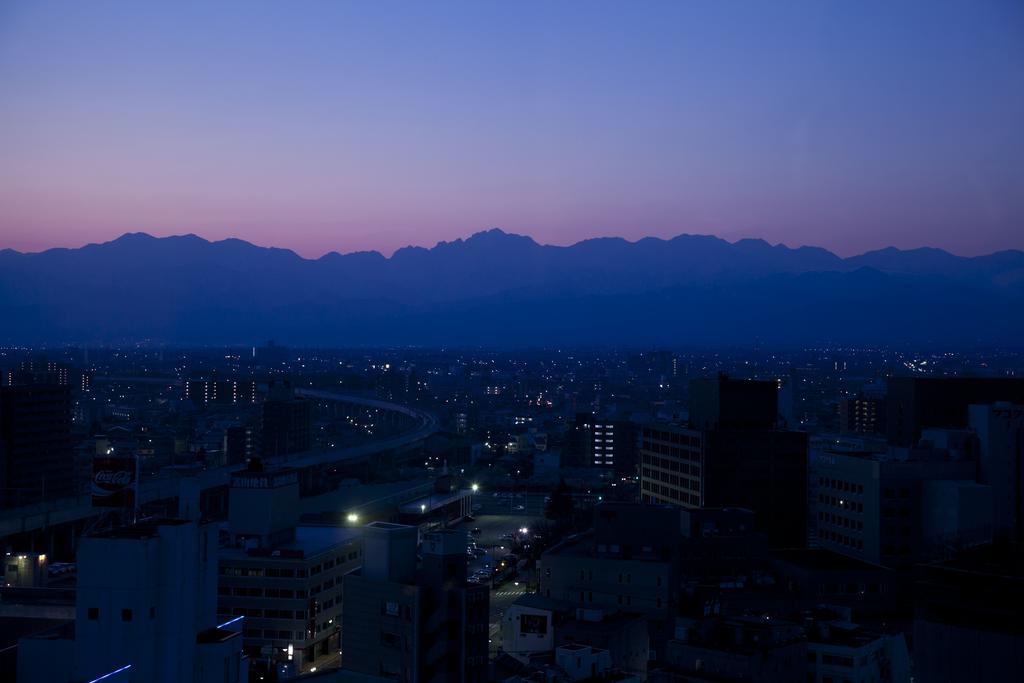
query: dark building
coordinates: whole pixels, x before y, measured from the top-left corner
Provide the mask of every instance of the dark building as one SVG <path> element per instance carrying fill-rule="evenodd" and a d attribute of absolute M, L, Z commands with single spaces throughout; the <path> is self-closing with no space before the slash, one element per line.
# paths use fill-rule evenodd
<path fill-rule="evenodd" d="M 962 428 L 968 426 L 968 406 L 972 404 L 989 404 L 999 402 L 1024 403 L 1024 379 L 1011 378 L 919 377 L 893 377 L 888 380 L 886 404 L 886 434 L 890 444 L 905 447 L 915 445 L 923 429 L 931 427 Z"/>
<path fill-rule="evenodd" d="M 776 387 L 774 382 L 740 381 L 721 376 L 715 379 L 695 380 L 691 385 L 691 427 L 666 424 L 644 425 L 641 434 L 641 498 L 643 502 L 673 504 L 685 507 L 741 507 L 754 511 L 759 528 L 774 547 L 798 547 L 806 544 L 807 433 L 775 429 Z"/>
<path fill-rule="evenodd" d="M 257 431 L 252 426 L 246 425 L 229 426 L 225 431 L 224 442 L 224 449 L 227 464 L 231 465 L 244 463 L 259 454 L 259 447 Z"/>
<path fill-rule="evenodd" d="M 690 381 L 690 424 L 695 428 L 705 430 L 730 429 L 771 429 L 776 426 L 778 414 L 778 383 L 774 381 L 765 381 L 730 378 L 724 374 L 714 378 L 701 378 Z"/>
<path fill-rule="evenodd" d="M 262 427 L 261 431 L 262 451 L 265 458 L 310 450 L 312 443 L 312 408 L 309 401 L 296 396 L 289 382 L 271 382 L 268 396 L 262 407 Z"/>
<path fill-rule="evenodd" d="M 423 534 L 422 563 L 417 572 L 416 552 L 418 528 L 375 521 L 364 528 L 364 562 L 362 568 L 347 575 L 344 581 L 345 604 L 342 633 L 343 669 L 357 673 L 390 678 L 401 683 L 437 683 L 482 682 L 487 679 L 489 592 L 487 585 L 468 583 L 464 533 L 448 530 Z"/>
<path fill-rule="evenodd" d="M 952 560 L 917 567 L 915 586 L 914 655 L 916 667 L 915 680 L 924 683 L 953 683 L 963 681 L 993 681 L 1014 679 L 1024 668 L 1024 557 L 1019 546 L 1007 544 L 975 548 Z"/>
<path fill-rule="evenodd" d="M 69 386 L 58 384 L 24 384 L 0 387 L 0 478 L 3 506 L 10 507 L 76 494 L 73 453 L 71 442 L 71 399 Z"/>
<path fill-rule="evenodd" d="M 574 422 L 568 430 L 563 456 L 567 466 L 592 467 L 607 469 L 623 475 L 634 475 L 638 461 L 637 434 L 637 425 L 629 420 L 616 420 L 596 416 L 590 413 L 578 413 Z"/>

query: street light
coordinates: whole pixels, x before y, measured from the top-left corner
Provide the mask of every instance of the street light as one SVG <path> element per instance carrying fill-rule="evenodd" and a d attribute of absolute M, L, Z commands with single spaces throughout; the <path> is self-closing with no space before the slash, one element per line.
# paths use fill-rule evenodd
<path fill-rule="evenodd" d="M 420 505 L 421 513 L 425 513 L 426 509 L 426 505 L 424 504 L 422 504 Z"/>
<path fill-rule="evenodd" d="M 471 491 L 476 494 L 479 490 L 479 486 L 476 482 L 471 485 Z"/>
<path fill-rule="evenodd" d="M 350 523 L 354 523 L 358 522 L 359 518 L 358 514 L 354 512 L 347 514 L 347 521 Z"/>

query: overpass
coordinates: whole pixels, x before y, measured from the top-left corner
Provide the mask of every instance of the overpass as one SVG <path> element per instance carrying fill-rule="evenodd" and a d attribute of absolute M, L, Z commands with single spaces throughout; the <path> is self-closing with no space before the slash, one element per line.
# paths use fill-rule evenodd
<path fill-rule="evenodd" d="M 440 429 L 436 417 L 428 412 L 372 398 L 311 389 L 298 389 L 296 393 L 314 400 L 379 411 L 394 418 L 397 424 L 409 426 L 396 436 L 347 448 L 316 450 L 265 459 L 268 466 L 288 466 L 300 471 L 300 488 L 305 495 L 317 495 L 333 488 L 341 478 L 354 472 L 362 473 L 408 460 L 418 455 L 418 445 Z M 81 495 L 0 511 L 0 539 L 20 540 L 31 547 L 21 546 L 18 550 L 40 550 L 52 554 L 55 543 L 70 542 L 73 548 L 76 530 L 107 510 L 92 507 L 90 494 Z M 226 495 L 232 472 L 244 469 L 245 465 L 233 465 L 217 468 L 203 469 L 192 467 L 165 470 L 164 474 L 139 481 L 138 498 L 140 505 L 173 500 L 182 496 L 199 497 L 204 513 L 215 517 L 226 512 Z M 54 530 L 70 534 L 68 539 L 54 538 Z"/>

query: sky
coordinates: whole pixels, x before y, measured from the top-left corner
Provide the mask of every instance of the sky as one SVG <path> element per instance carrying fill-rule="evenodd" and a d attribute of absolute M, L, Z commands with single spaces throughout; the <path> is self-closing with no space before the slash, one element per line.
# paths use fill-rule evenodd
<path fill-rule="evenodd" d="M 937 246 L 965 256 L 1024 246 L 1024 4 L 1016 0 L 709 2 L 254 2 L 64 2 L 4 0 L 0 4 L 0 246 L 27 251 L 105 241 L 129 231 L 239 238 L 316 257 L 326 252 L 425 246 L 495 227 L 557 245 L 610 234 L 630 239 L 691 233 L 824 246 L 844 256 L 886 246 Z"/>

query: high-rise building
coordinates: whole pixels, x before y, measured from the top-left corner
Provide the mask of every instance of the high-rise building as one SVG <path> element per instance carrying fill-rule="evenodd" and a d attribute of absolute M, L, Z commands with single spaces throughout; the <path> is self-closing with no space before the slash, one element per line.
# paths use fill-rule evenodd
<path fill-rule="evenodd" d="M 3 507 L 9 507 L 73 495 L 76 493 L 73 452 L 71 442 L 71 402 L 70 387 L 59 384 L 24 384 L 0 387 L 0 493 Z"/>
<path fill-rule="evenodd" d="M 886 403 L 886 433 L 890 444 L 905 447 L 914 445 L 920 437 L 922 430 L 929 427 L 952 428 L 965 428 L 968 424 L 968 406 L 972 404 L 989 404 L 997 402 L 1024 404 L 1024 379 L 1014 378 L 921 377 L 893 377 L 888 380 Z"/>
<path fill-rule="evenodd" d="M 263 456 L 270 457 L 306 451 L 312 447 L 312 407 L 309 401 L 295 395 L 294 390 L 289 382 L 271 382 L 267 399 L 263 402 L 262 411 L 261 440 Z"/>
<path fill-rule="evenodd" d="M 841 398 L 838 405 L 839 419 L 839 429 L 841 434 L 868 434 L 885 433 L 885 404 L 883 399 L 858 394 L 857 396 Z"/>
<path fill-rule="evenodd" d="M 386 677 L 402 683 L 469 683 L 487 680 L 489 592 L 484 584 L 468 583 L 464 533 L 448 530 L 423 534 L 422 563 L 417 571 L 416 551 L 418 528 L 383 522 L 375 522 L 364 527 L 365 558 L 362 568 L 345 576 L 345 604 L 342 634 L 343 669 L 367 675 Z"/>
<path fill-rule="evenodd" d="M 773 545 L 780 547 L 801 547 L 806 541 L 807 434 L 775 428 L 776 402 L 776 383 L 721 378 L 691 382 L 691 426 L 655 423 L 643 426 L 641 433 L 641 498 L 643 502 L 672 504 L 687 507 L 741 507 L 755 511 L 757 523 Z"/>

